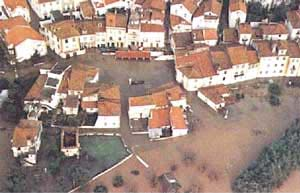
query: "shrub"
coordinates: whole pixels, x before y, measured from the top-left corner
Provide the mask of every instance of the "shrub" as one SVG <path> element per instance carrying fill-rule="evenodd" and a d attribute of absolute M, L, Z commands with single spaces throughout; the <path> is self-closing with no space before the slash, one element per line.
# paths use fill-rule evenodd
<path fill-rule="evenodd" d="M 108 190 L 106 186 L 102 185 L 99 185 L 94 188 L 94 193 L 108 193 Z"/>
<path fill-rule="evenodd" d="M 280 100 L 278 96 L 272 94 L 271 96 L 270 94 L 269 103 L 273 106 L 279 106 L 280 104 Z"/>
<path fill-rule="evenodd" d="M 272 84 L 269 84 L 268 90 L 271 95 L 274 95 L 279 96 L 281 94 L 281 90 L 278 84 L 274 83 L 270 83 Z"/>
<path fill-rule="evenodd" d="M 124 181 L 122 176 L 118 175 L 114 177 L 112 183 L 114 187 L 120 187 L 124 185 Z"/>
<path fill-rule="evenodd" d="M 177 170 L 177 166 L 178 165 L 174 164 L 170 166 L 170 170 L 172 171 L 176 171 Z"/>
<path fill-rule="evenodd" d="M 139 170 L 132 170 L 131 173 L 132 174 L 136 176 L 140 174 Z"/>
<path fill-rule="evenodd" d="M 8 80 L 4 78 L 0 78 L 0 91 L 4 89 L 8 89 L 10 84 Z"/>

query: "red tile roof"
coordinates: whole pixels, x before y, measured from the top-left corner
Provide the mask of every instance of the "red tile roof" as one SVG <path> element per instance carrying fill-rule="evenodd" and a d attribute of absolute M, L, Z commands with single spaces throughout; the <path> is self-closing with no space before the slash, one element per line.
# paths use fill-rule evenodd
<path fill-rule="evenodd" d="M 11 44 L 15 46 L 21 43 L 26 40 L 30 39 L 31 40 L 37 40 L 44 41 L 44 39 L 42 35 L 29 26 L 18 26 L 14 27 L 6 33 L 5 38 L 5 40 L 9 46 Z"/>
<path fill-rule="evenodd" d="M 166 127 L 170 126 L 170 112 L 169 114 L 170 109 L 168 108 L 164 108 L 166 109 L 155 109 L 151 110 L 151 115 L 148 121 L 148 127 L 149 129 L 153 129 L 157 128 Z"/>
<path fill-rule="evenodd" d="M 231 12 L 238 11 L 239 11 L 239 10 L 244 12 L 247 13 L 247 8 L 245 0 L 230 0 L 229 9 Z"/>
<path fill-rule="evenodd" d="M 193 53 L 189 55 L 177 56 L 176 61 L 176 68 L 179 70 L 189 78 L 202 78 L 211 76 L 216 75 L 216 70 L 214 69 L 211 57 L 208 51 L 204 51 L 197 53 Z"/>
<path fill-rule="evenodd" d="M 24 147 L 28 146 L 27 141 L 30 141 L 32 144 L 38 136 L 39 130 L 41 128 L 42 122 L 33 120 L 21 119 L 17 126 L 15 128 L 13 133 L 12 144 L 13 147 Z"/>
<path fill-rule="evenodd" d="M 210 100 L 216 104 L 219 104 L 225 102 L 224 97 L 224 95 L 230 95 L 230 91 L 228 87 L 224 85 L 219 85 L 215 86 L 208 87 L 202 88 L 200 88 L 199 91 L 200 92 Z"/>
<path fill-rule="evenodd" d="M 179 107 L 171 107 L 170 112 L 170 122 L 173 130 L 174 129 L 187 129 L 186 120 L 185 122 L 184 116 L 183 109 Z"/>
<path fill-rule="evenodd" d="M 26 101 L 41 100 L 42 89 L 43 89 L 47 79 L 47 75 L 39 75 L 38 79 L 35 82 L 32 86 L 29 91 L 26 95 L 24 99 Z"/>

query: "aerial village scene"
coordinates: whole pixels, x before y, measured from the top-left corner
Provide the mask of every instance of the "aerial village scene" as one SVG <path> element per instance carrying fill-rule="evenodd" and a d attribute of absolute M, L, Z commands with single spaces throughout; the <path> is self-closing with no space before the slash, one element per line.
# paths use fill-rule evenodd
<path fill-rule="evenodd" d="M 210 192 L 300 192 L 300 0 L 0 0 L 0 192 L 93 192 L 97 193 L 120 192 L 171 192 L 187 193 Z"/>

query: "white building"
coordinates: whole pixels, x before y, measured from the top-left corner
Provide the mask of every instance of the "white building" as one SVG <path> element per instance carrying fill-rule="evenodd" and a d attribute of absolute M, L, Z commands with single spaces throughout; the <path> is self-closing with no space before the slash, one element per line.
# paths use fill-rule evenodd
<path fill-rule="evenodd" d="M 176 33 L 189 32 L 193 29 L 192 28 L 191 22 L 189 22 L 185 20 L 178 16 L 171 15 L 170 18 L 170 28 L 172 33 Z"/>
<path fill-rule="evenodd" d="M 261 40 L 263 41 L 256 40 L 258 41 L 254 41 L 254 46 L 257 50 L 259 56 L 260 62 L 259 68 L 258 77 L 276 77 L 285 76 L 286 74 L 286 70 L 288 67 L 289 63 L 288 46 L 288 41 L 272 42 L 274 43 L 267 41 Z"/>
<path fill-rule="evenodd" d="M 287 40 L 289 35 L 287 27 L 283 24 L 279 23 L 270 23 L 266 24 L 260 24 L 259 28 L 261 29 L 262 35 L 264 40 L 274 40 L 272 41 L 281 40 Z"/>
<path fill-rule="evenodd" d="M 168 108 L 152 109 L 150 115 L 148 122 L 148 135 L 150 139 L 157 139 L 163 137 L 171 136 L 176 137 L 187 135 L 188 131 L 187 121 L 185 120 L 185 116 L 183 112 L 183 109 L 179 107 L 172 107 Z"/>
<path fill-rule="evenodd" d="M 291 10 L 293 11 L 288 11 L 287 16 L 286 25 L 288 29 L 290 39 L 295 40 L 295 39 L 299 39 L 300 35 L 300 10 Z"/>
<path fill-rule="evenodd" d="M 197 95 L 201 100 L 209 106 L 215 111 L 217 112 L 222 109 L 226 107 L 227 104 L 226 99 L 227 98 L 230 96 L 230 92 L 229 88 L 223 85 L 219 85 L 217 86 L 213 86 L 209 87 L 201 88 L 198 90 Z"/>
<path fill-rule="evenodd" d="M 31 21 L 30 12 L 29 6 L 26 0 L 3 0 L 5 9 L 6 9 L 6 13 L 7 13 L 9 17 L 14 17 L 21 16 L 28 22 L 30 22 Z"/>
<path fill-rule="evenodd" d="M 184 109 L 188 106 L 186 96 L 184 92 L 180 86 L 174 86 L 170 85 L 172 86 L 167 86 L 166 88 L 162 88 L 157 91 L 153 92 L 151 95 L 132 97 L 129 98 L 129 106 L 128 113 L 129 119 L 133 119 L 148 118 L 152 109 L 166 108 L 169 106 L 180 107 Z"/>
<path fill-rule="evenodd" d="M 149 24 L 143 23 L 142 25 L 141 23 L 141 28 L 139 33 L 140 40 L 140 44 L 142 47 L 149 48 L 162 48 L 165 46 L 164 42 L 165 38 L 165 31 L 163 26 L 162 25 L 154 24 Z"/>
<path fill-rule="evenodd" d="M 13 55 L 17 62 L 21 62 L 30 59 L 33 55 L 43 56 L 47 54 L 47 50 L 46 43 L 42 35 L 40 34 L 31 27 L 29 25 L 23 18 L 19 16 L 20 17 L 15 17 L 0 21 L 0 30 L 4 32 L 1 36 L 5 43 L 10 54 Z"/>
<path fill-rule="evenodd" d="M 75 22 L 72 20 L 66 20 L 59 22 L 45 25 L 44 32 L 44 33 L 47 38 L 49 47 L 52 50 L 58 55 L 63 58 L 66 58 L 71 57 L 75 55 L 80 55 L 85 53 L 85 49 L 84 48 L 80 46 L 80 32 L 76 29 Z"/>
<path fill-rule="evenodd" d="M 119 102 L 114 102 L 106 100 L 104 101 L 99 101 L 98 104 L 98 115 L 97 120 L 95 126 L 97 128 L 120 128 L 120 122 L 121 110 L 121 106 Z"/>
<path fill-rule="evenodd" d="M 78 96 L 76 95 L 68 95 L 65 100 L 64 102 L 63 109 L 64 114 L 69 115 L 77 115 L 79 111 L 79 105 L 80 105 Z"/>
<path fill-rule="evenodd" d="M 192 31 L 193 43 L 196 44 L 205 44 L 209 46 L 214 46 L 216 45 L 218 41 L 218 37 L 217 30 L 215 29 L 197 29 L 199 30 L 194 30 Z"/>
<path fill-rule="evenodd" d="M 122 14 L 108 12 L 105 16 L 106 22 L 106 39 L 107 47 L 113 47 L 122 48 L 127 46 L 127 35 L 126 31 L 127 25 L 127 16 Z"/>
<path fill-rule="evenodd" d="M 251 24 L 243 23 L 238 26 L 239 42 L 240 44 L 245 45 L 250 45 L 252 38 L 252 29 L 250 25 Z"/>
<path fill-rule="evenodd" d="M 170 13 L 172 15 L 178 16 L 180 17 L 188 22 L 192 23 L 192 15 L 195 11 L 197 8 L 197 4 L 195 1 L 189 0 L 173 0 L 172 2 L 171 0 Z"/>
<path fill-rule="evenodd" d="M 239 24 L 244 23 L 245 23 L 247 15 L 247 9 L 246 4 L 244 0 L 230 0 L 229 7 L 229 16 L 228 14 L 229 27 L 232 28 L 237 27 Z"/>
<path fill-rule="evenodd" d="M 40 147 L 41 143 L 41 134 L 43 129 L 42 126 L 42 122 L 40 121 L 29 120 L 21 119 L 17 126 L 15 127 L 12 140 L 12 147 L 13 155 L 14 157 L 18 157 L 22 156 L 22 161 L 24 166 L 32 166 L 36 164 L 37 162 L 37 153 Z"/>
<path fill-rule="evenodd" d="M 217 0 L 207 0 L 202 2 L 193 14 L 192 23 L 192 29 L 217 29 L 219 24 L 220 15 L 221 15 L 222 4 Z"/>

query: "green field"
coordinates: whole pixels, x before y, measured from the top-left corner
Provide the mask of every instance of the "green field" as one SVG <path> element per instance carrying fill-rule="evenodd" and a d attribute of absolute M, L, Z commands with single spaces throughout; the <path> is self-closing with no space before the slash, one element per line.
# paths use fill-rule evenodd
<path fill-rule="evenodd" d="M 128 153 L 124 147 L 120 137 L 110 136 L 89 136 L 87 137 L 80 137 L 81 152 L 85 152 L 90 156 L 91 156 L 97 160 L 97 161 L 101 161 L 105 163 L 105 165 L 110 165 L 114 164 L 123 158 L 128 155 Z"/>

